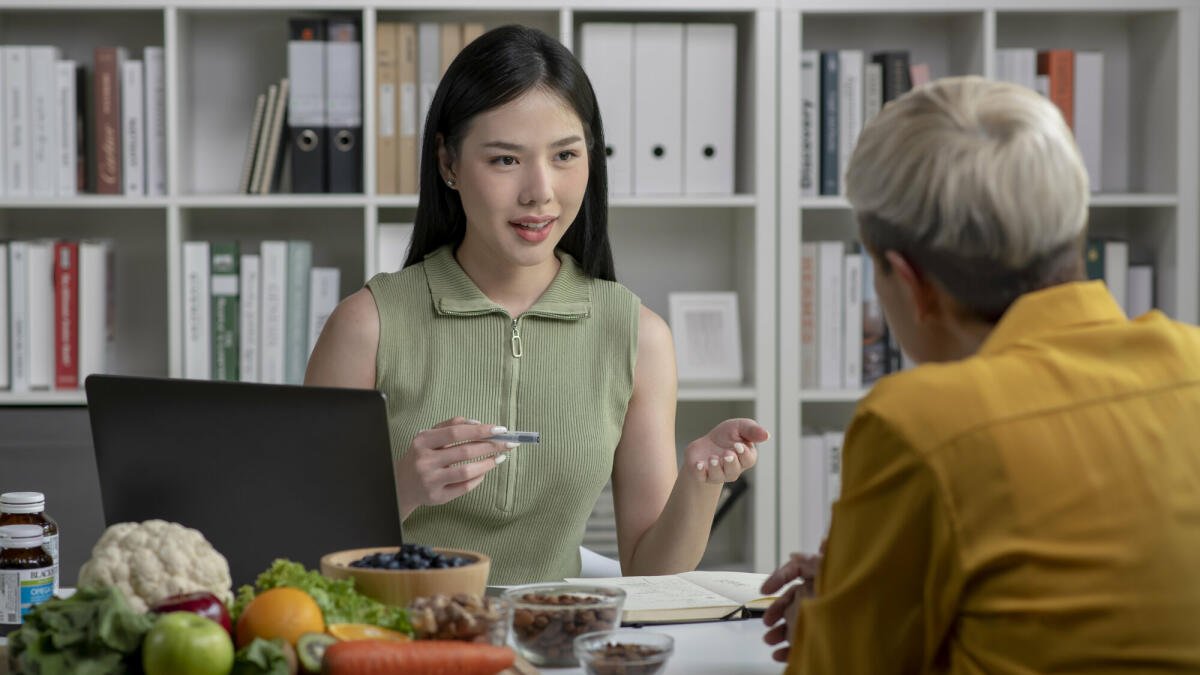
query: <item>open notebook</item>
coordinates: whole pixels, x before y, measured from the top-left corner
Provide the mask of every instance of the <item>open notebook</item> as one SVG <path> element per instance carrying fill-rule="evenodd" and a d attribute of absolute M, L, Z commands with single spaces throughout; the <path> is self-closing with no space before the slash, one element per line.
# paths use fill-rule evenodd
<path fill-rule="evenodd" d="M 712 571 L 692 571 L 673 575 L 653 576 L 632 576 L 609 578 L 567 578 L 568 583 L 614 586 L 622 588 L 627 595 L 622 616 L 623 623 L 672 623 L 702 621 L 722 619 L 744 608 L 748 609 L 765 610 L 778 595 L 767 597 L 758 592 L 768 575 L 755 573 Z"/>

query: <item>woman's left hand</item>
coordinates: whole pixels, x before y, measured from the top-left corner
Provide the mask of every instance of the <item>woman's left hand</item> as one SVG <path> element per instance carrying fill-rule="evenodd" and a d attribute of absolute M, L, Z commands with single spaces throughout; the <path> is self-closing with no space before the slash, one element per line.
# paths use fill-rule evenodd
<path fill-rule="evenodd" d="M 756 463 L 757 457 L 756 443 L 767 441 L 769 437 L 768 431 L 752 419 L 738 418 L 722 422 L 705 435 L 689 444 L 686 450 L 684 471 L 702 482 L 721 483 L 733 481 Z"/>

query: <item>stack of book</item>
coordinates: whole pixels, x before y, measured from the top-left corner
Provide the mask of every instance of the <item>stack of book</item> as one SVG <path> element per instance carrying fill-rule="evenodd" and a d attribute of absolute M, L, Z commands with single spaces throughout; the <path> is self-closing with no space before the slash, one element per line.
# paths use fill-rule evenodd
<path fill-rule="evenodd" d="M 840 497 L 842 448 L 844 440 L 844 431 L 806 432 L 801 437 L 800 485 L 801 515 L 801 551 L 813 553 L 817 552 L 828 531 L 831 520 L 832 505 Z"/>
<path fill-rule="evenodd" d="M 870 385 L 886 374 L 898 371 L 909 365 L 888 329 L 874 287 L 873 266 L 867 253 L 847 252 L 847 245 L 841 241 L 804 242 L 801 247 L 801 386 L 810 390 L 853 390 Z"/>
<path fill-rule="evenodd" d="M 1059 109 L 1068 125 L 1072 129 L 1090 179 L 1091 191 L 1096 192 L 1103 190 L 1102 162 L 1103 152 L 1103 86 L 1104 54 L 1097 51 L 1049 50 L 1040 51 L 1030 48 L 996 49 L 996 79 L 1015 83 L 1039 92 L 1051 100 Z"/>
<path fill-rule="evenodd" d="M 0 168 L 0 196 L 15 198 L 63 197 L 87 191 L 103 194 L 166 195 L 166 130 L 164 55 L 162 47 L 145 47 L 142 60 L 129 59 L 125 47 L 97 47 L 94 51 L 92 101 L 88 101 L 85 69 L 74 61 L 60 59 L 60 48 L 53 46 L 0 46 L 0 104 L 5 112 L 0 129 L 0 144 L 4 159 Z"/>
<path fill-rule="evenodd" d="M 279 160 L 285 110 L 287 106 L 289 87 L 289 78 L 282 78 L 278 84 L 271 84 L 266 92 L 257 96 L 238 188 L 238 194 L 267 194 L 278 190 L 279 175 L 282 164 Z"/>
<path fill-rule="evenodd" d="M 106 240 L 15 240 L 0 243 L 0 391 L 78 390 L 88 374 L 106 372 L 112 363 L 114 310 L 112 243 Z"/>
<path fill-rule="evenodd" d="M 862 50 L 833 50 L 829 51 L 802 51 L 801 59 L 801 196 L 844 195 L 843 176 L 862 128 L 881 110 L 883 105 L 931 79 L 930 67 L 926 63 L 911 64 L 908 51 L 875 52 L 868 63 Z"/>
<path fill-rule="evenodd" d="M 260 254 L 241 253 L 237 241 L 189 241 L 184 243 L 183 284 L 184 377 L 195 379 L 211 379 L 269 383 L 302 384 L 308 358 L 326 321 L 341 298 L 339 268 L 312 266 L 312 242 L 300 240 L 261 242 Z"/>
<path fill-rule="evenodd" d="M 483 33 L 484 25 L 477 23 L 430 23 L 378 22 L 376 31 L 377 173 L 377 193 L 382 194 L 413 194 L 417 192 L 420 145 L 427 113 L 442 76 L 461 49 Z"/>

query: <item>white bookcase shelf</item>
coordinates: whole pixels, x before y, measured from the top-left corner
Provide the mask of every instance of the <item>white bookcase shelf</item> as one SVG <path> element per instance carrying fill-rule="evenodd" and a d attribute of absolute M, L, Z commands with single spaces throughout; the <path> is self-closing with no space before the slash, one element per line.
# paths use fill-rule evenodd
<path fill-rule="evenodd" d="M 1015 48 L 1094 50 L 1104 53 L 1104 156 L 1098 192 L 1092 195 L 1089 228 L 1094 235 L 1129 240 L 1131 253 L 1156 266 L 1156 305 L 1178 320 L 1196 323 L 1200 290 L 1200 205 L 1196 196 L 1200 181 L 1200 8 L 1188 0 L 1148 0 L 1134 4 L 1109 0 L 991 0 L 891 2 L 884 0 L 782 0 L 779 21 L 780 94 L 779 115 L 779 411 L 778 448 L 780 479 L 779 551 L 799 550 L 801 537 L 801 501 L 781 485 L 800 476 L 801 433 L 843 429 L 866 390 L 810 390 L 801 388 L 799 247 L 803 241 L 840 240 L 853 246 L 858 229 L 845 196 L 800 197 L 799 193 L 800 99 L 800 53 L 802 49 L 909 50 L 913 63 L 929 63 L 933 77 L 964 74 L 993 75 L 996 49 Z"/>

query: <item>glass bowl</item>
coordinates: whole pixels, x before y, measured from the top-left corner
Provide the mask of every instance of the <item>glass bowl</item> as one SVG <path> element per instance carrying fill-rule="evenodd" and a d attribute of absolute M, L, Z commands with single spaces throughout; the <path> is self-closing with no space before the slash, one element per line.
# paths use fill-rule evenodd
<path fill-rule="evenodd" d="M 511 609 L 509 634 L 513 645 L 519 654 L 534 665 L 544 667 L 578 666 L 574 648 L 574 638 L 583 634 L 619 628 L 625 592 L 619 588 L 602 586 L 559 583 L 543 583 L 518 586 L 506 590 L 503 595 Z"/>
<path fill-rule="evenodd" d="M 574 642 L 574 651 L 579 661 L 588 675 L 653 675 L 661 671 L 673 652 L 673 638 L 667 634 L 639 629 L 618 629 L 585 634 L 577 637 Z"/>

